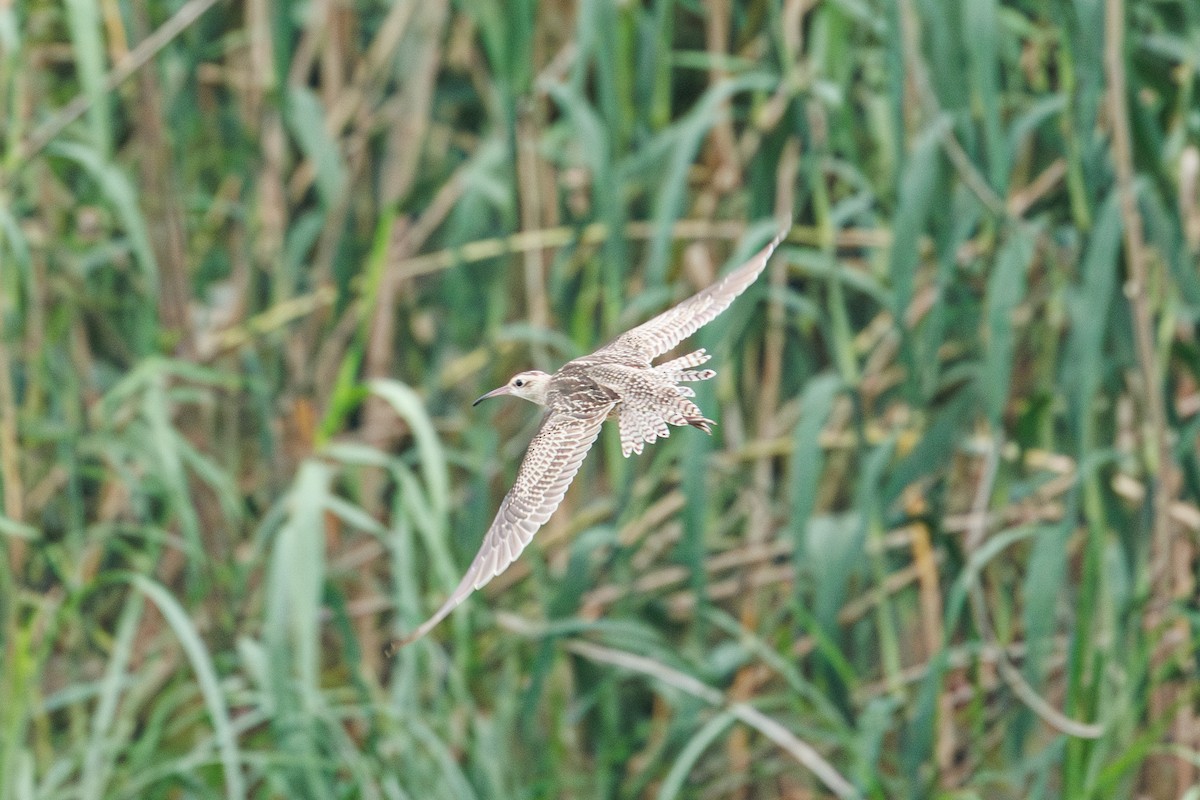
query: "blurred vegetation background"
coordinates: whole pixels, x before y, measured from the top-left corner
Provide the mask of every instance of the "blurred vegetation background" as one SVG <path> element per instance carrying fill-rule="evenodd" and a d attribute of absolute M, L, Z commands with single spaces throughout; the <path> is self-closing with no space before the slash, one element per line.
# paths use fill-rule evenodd
<path fill-rule="evenodd" d="M 1197 568 L 1200 486 L 1200 6 L 1193 0 L 587 0 L 0 1 L 0 537 L 0 798 L 1200 798 Z M 714 352 L 718 379 L 700 386 L 700 405 L 721 424 L 712 439 L 686 429 L 627 461 L 609 429 L 559 512 L 518 564 L 391 663 L 380 646 L 426 617 L 458 580 L 511 481 L 538 414 L 525 403 L 469 404 L 521 368 L 553 369 L 700 287 L 761 244 L 787 214 L 796 222 L 767 276 L 693 342 Z"/>

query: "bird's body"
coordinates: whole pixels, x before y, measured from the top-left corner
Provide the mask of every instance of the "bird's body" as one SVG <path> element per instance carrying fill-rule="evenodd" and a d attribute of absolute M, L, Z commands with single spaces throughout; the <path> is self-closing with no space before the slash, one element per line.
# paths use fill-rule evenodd
<path fill-rule="evenodd" d="M 711 434 L 712 420 L 707 419 L 691 399 L 696 393 L 686 384 L 714 377 L 715 371 L 693 369 L 711 358 L 703 349 L 655 366 L 652 362 L 720 314 L 758 277 L 783 236 L 782 232 L 753 258 L 698 294 L 624 334 L 593 353 L 567 363 L 553 374 L 536 371 L 518 373 L 506 384 L 475 401 L 506 394 L 518 396 L 545 407 L 545 416 L 527 451 L 512 489 L 503 501 L 477 555 L 459 585 L 439 610 L 405 639 L 392 643 L 391 651 L 426 634 L 468 596 L 508 567 L 560 504 L 585 455 L 599 435 L 603 422 L 612 415 L 617 418 L 624 456 L 642 452 L 644 445 L 669 436 L 670 426 L 692 426 Z"/>

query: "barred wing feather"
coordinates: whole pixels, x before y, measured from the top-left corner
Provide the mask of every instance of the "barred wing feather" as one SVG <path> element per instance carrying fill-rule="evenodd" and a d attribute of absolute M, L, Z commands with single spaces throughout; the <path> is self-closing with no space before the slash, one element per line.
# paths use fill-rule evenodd
<path fill-rule="evenodd" d="M 558 411 L 548 414 L 527 450 L 513 487 L 504 499 L 492 524 L 486 533 L 479 551 L 459 584 L 435 614 L 405 638 L 393 643 L 388 649 L 393 650 L 425 635 L 473 592 L 501 573 L 515 560 L 561 503 L 584 458 L 599 434 L 602 425 L 613 405 L 608 404 L 585 416 Z"/>
<path fill-rule="evenodd" d="M 663 313 L 621 335 L 592 355 L 642 359 L 648 362 L 669 351 L 726 310 L 733 301 L 753 283 L 765 267 L 771 255 L 787 233 L 785 229 L 749 260 L 707 288 Z"/>

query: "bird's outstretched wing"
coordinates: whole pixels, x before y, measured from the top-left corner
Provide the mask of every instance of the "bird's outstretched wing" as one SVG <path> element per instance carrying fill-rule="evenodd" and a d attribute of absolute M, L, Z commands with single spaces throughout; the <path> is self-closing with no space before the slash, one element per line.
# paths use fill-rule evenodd
<path fill-rule="evenodd" d="M 648 362 L 667 352 L 722 313 L 741 293 L 753 283 L 765 267 L 771 255 L 787 233 L 786 229 L 779 232 L 774 239 L 744 264 L 738 267 L 705 289 L 663 313 L 619 336 L 592 355 L 640 358 Z"/>
<path fill-rule="evenodd" d="M 610 403 L 595 408 L 591 413 L 580 415 L 559 411 L 549 412 L 529 446 L 513 486 L 501 504 L 495 519 L 485 535 L 479 551 L 460 583 L 436 613 L 405 638 L 392 642 L 387 649 L 388 654 L 426 634 L 473 592 L 504 571 L 518 556 L 561 503 L 585 456 L 598 436 L 604 421 L 614 405 Z"/>

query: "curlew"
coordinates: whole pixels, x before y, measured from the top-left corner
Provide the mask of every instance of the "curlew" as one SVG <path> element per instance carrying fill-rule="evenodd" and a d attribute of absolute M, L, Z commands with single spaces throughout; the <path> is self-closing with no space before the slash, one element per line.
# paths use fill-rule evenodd
<path fill-rule="evenodd" d="M 623 456 L 642 452 L 644 445 L 669 436 L 670 426 L 691 426 L 709 433 L 714 422 L 706 417 L 691 399 L 696 393 L 686 384 L 714 377 L 713 369 L 695 369 L 711 358 L 704 348 L 655 366 L 653 362 L 722 313 L 760 274 L 787 231 L 782 231 L 751 259 L 694 296 L 625 333 L 589 355 L 568 362 L 552 375 L 537 370 L 517 373 L 506 384 L 480 397 L 474 404 L 495 396 L 514 395 L 546 408 L 545 416 L 526 452 L 514 484 L 502 502 L 478 552 L 458 586 L 436 612 L 408 636 L 388 644 L 388 654 L 426 634 L 477 589 L 505 570 L 520 554 L 556 510 L 607 418 L 617 417 Z"/>

